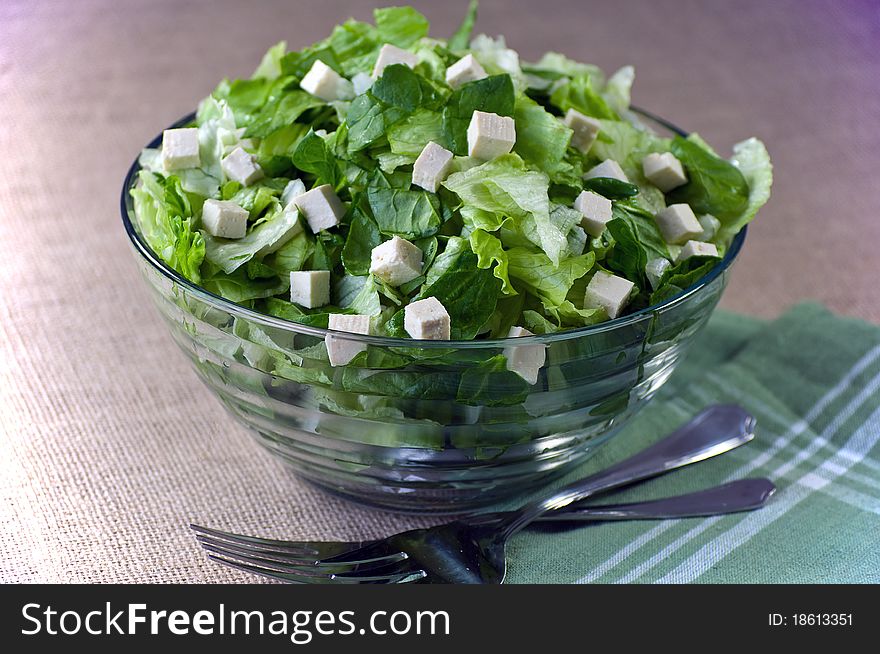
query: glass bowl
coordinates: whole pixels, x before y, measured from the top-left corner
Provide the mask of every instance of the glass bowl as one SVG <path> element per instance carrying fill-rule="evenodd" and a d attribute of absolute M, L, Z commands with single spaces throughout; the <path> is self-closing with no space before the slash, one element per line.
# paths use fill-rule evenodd
<path fill-rule="evenodd" d="M 264 447 L 287 462 L 301 478 L 352 500 L 393 510 L 427 513 L 464 513 L 544 484 L 578 465 L 615 434 L 660 389 L 708 319 L 726 286 L 731 266 L 744 242 L 745 230 L 739 233 L 718 265 L 699 282 L 665 302 L 614 320 L 564 332 L 516 339 L 516 346 L 539 345 L 546 349 L 546 362 L 533 386 L 497 363 L 509 340 L 453 341 L 417 341 L 331 332 L 255 312 L 202 289 L 172 270 L 152 252 L 137 228 L 130 193 L 140 167 L 135 160 L 124 181 L 121 200 L 122 219 L 143 278 L 176 343 L 190 359 L 197 374 L 235 418 L 253 432 Z M 367 352 L 344 367 L 330 367 L 323 340 L 330 332 L 333 338 L 354 341 Z M 653 124 L 682 133 L 674 126 L 643 112 Z M 158 147 L 160 134 L 146 147 Z M 192 121 L 189 115 L 171 127 Z"/>

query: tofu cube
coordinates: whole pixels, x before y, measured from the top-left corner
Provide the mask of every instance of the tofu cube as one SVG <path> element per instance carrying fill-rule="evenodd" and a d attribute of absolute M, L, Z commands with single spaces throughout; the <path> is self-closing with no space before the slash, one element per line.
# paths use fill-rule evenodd
<path fill-rule="evenodd" d="M 407 333 L 414 339 L 427 340 L 449 340 L 451 327 L 450 316 L 440 301 L 433 297 L 428 298 L 414 302 L 406 306 L 404 312 L 404 327 Z"/>
<path fill-rule="evenodd" d="M 598 135 L 601 125 L 599 121 L 583 114 L 574 109 L 569 109 L 566 113 L 563 121 L 566 126 L 573 130 L 573 134 L 571 140 L 571 145 L 575 147 L 585 154 L 590 150 Z"/>
<path fill-rule="evenodd" d="M 330 272 L 325 270 L 316 271 L 291 271 L 290 276 L 290 294 L 291 302 L 307 308 L 315 308 L 328 304 L 330 299 Z"/>
<path fill-rule="evenodd" d="M 587 286 L 584 301 L 584 308 L 604 308 L 610 319 L 618 317 L 627 304 L 634 286 L 633 282 L 621 277 L 599 270 L 594 275 Z"/>
<path fill-rule="evenodd" d="M 339 366 L 346 365 L 360 352 L 366 351 L 367 345 L 356 340 L 345 338 L 337 335 L 327 334 L 324 338 L 331 366 Z M 370 334 L 370 316 L 364 315 L 353 315 L 330 313 L 328 328 L 332 330 L 366 335 Z"/>
<path fill-rule="evenodd" d="M 372 75 L 374 79 L 380 77 L 387 66 L 394 64 L 403 64 L 413 69 L 418 62 L 417 55 L 387 43 L 381 47 Z"/>
<path fill-rule="evenodd" d="M 343 77 L 318 58 L 300 82 L 300 87 L 307 92 L 327 102 L 342 100 L 351 100 L 354 96 L 354 89 L 351 82 Z"/>
<path fill-rule="evenodd" d="M 703 229 L 702 233 L 694 240 L 706 242 L 710 241 L 714 238 L 721 226 L 720 222 L 717 218 L 710 214 L 706 214 L 698 216 L 698 220 Z"/>
<path fill-rule="evenodd" d="M 201 221 L 203 226 L 208 233 L 216 237 L 235 239 L 243 238 L 246 234 L 249 212 L 234 202 L 208 199 L 203 203 Z"/>
<path fill-rule="evenodd" d="M 665 153 L 651 153 L 645 156 L 642 161 L 643 173 L 647 179 L 665 193 L 688 182 L 681 163 L 672 153 Z"/>
<path fill-rule="evenodd" d="M 472 54 L 468 54 L 447 68 L 445 76 L 447 84 L 454 89 L 456 89 L 466 83 L 486 78 L 487 74 L 479 62 L 474 58 Z"/>
<path fill-rule="evenodd" d="M 350 79 L 353 87 L 353 91 L 356 96 L 366 93 L 372 86 L 374 80 L 370 75 L 361 72 L 356 74 Z"/>
<path fill-rule="evenodd" d="M 484 160 L 490 160 L 510 152 L 515 144 L 516 137 L 514 119 L 487 112 L 474 111 L 467 131 L 468 149 L 469 156 Z"/>
<path fill-rule="evenodd" d="M 436 193 L 441 182 L 446 178 L 452 165 L 453 153 L 432 141 L 425 146 L 413 165 L 412 183 L 432 193 Z"/>
<path fill-rule="evenodd" d="M 656 220 L 664 240 L 668 243 L 679 245 L 697 237 L 702 233 L 703 229 L 689 205 L 682 203 L 668 206 L 662 211 L 656 214 Z"/>
<path fill-rule="evenodd" d="M 345 208 L 333 189 L 329 184 L 324 184 L 293 198 L 292 202 L 305 217 L 312 232 L 316 233 L 338 225 L 345 212 Z"/>
<path fill-rule="evenodd" d="M 601 178 L 611 178 L 626 182 L 630 181 L 618 163 L 611 159 L 607 159 L 590 169 L 587 173 L 584 174 L 584 179 Z"/>
<path fill-rule="evenodd" d="M 588 234 L 595 238 L 599 237 L 605 229 L 606 223 L 612 219 L 612 204 L 610 200 L 596 193 L 589 191 L 582 191 L 576 199 L 574 203 L 574 208 L 578 210 L 583 216 L 581 221 L 581 225 Z"/>
<path fill-rule="evenodd" d="M 659 282 L 663 275 L 671 266 L 670 260 L 661 257 L 649 260 L 646 265 L 645 270 L 646 275 L 651 285 L 652 289 L 656 290 Z"/>
<path fill-rule="evenodd" d="M 221 163 L 221 168 L 228 179 L 238 182 L 245 186 L 247 186 L 257 181 L 263 177 L 263 172 L 261 168 L 257 163 L 255 157 L 247 152 L 239 146 L 223 159 Z"/>
<path fill-rule="evenodd" d="M 715 244 L 693 240 L 689 240 L 681 249 L 675 263 L 680 263 L 694 256 L 711 257 L 719 257 L 719 253 Z"/>
<path fill-rule="evenodd" d="M 198 167 L 200 164 L 198 128 L 179 128 L 163 130 L 162 157 L 163 166 L 166 171 L 171 171 Z"/>
<path fill-rule="evenodd" d="M 406 283 L 418 277 L 421 273 L 423 258 L 422 250 L 410 242 L 397 236 L 395 236 L 371 250 L 371 263 L 369 272 L 393 287 Z"/>
<path fill-rule="evenodd" d="M 544 345 L 537 344 L 535 345 L 511 346 L 504 348 L 503 353 L 507 360 L 506 365 L 507 369 L 517 374 L 530 384 L 534 385 L 537 381 L 539 372 L 546 360 L 546 353 Z M 534 335 L 528 330 L 518 326 L 510 327 L 507 338 L 516 338 Z"/>

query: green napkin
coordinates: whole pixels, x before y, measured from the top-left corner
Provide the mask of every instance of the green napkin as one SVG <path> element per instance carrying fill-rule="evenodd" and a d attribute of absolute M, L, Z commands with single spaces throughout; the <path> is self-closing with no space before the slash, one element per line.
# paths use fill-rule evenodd
<path fill-rule="evenodd" d="M 528 531 L 514 538 L 508 549 L 510 583 L 880 583 L 880 327 L 857 320 L 838 317 L 817 304 L 798 305 L 775 321 L 767 322 L 717 311 L 689 354 L 653 401 L 620 433 L 560 484 L 596 471 L 631 454 L 664 435 L 710 403 L 739 403 L 759 419 L 755 441 L 724 455 L 677 471 L 623 492 L 598 498 L 596 503 L 626 501 L 680 494 L 748 476 L 767 476 L 779 489 L 764 509 L 727 516 L 670 521 L 604 523 L 566 531 Z"/>

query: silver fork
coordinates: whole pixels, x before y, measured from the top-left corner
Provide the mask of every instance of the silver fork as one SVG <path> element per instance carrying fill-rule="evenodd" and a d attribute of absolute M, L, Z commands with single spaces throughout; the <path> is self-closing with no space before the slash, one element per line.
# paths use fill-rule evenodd
<path fill-rule="evenodd" d="M 751 440 L 754 436 L 755 419 L 741 408 L 733 405 L 717 405 L 708 408 L 675 432 L 630 458 L 603 471 L 573 483 L 516 511 L 478 516 L 467 521 L 460 520 L 435 527 L 408 531 L 383 539 L 361 543 L 291 543 L 230 534 L 193 525 L 200 542 L 213 560 L 244 570 L 292 583 L 502 583 L 506 571 L 505 547 L 509 538 L 535 520 L 580 502 L 598 493 L 617 488 L 726 452 Z M 666 512 L 662 517 L 693 515 L 693 501 L 706 501 L 705 493 L 715 502 L 730 489 L 730 485 L 697 494 L 650 503 L 576 510 L 577 520 L 606 519 L 618 514 L 621 520 L 636 514 L 654 518 L 658 508 Z M 727 507 L 742 506 L 741 510 L 762 505 L 772 492 L 772 484 L 764 480 L 749 480 L 749 502 L 728 502 Z M 669 509 L 682 500 L 691 512 Z M 733 488 L 742 491 L 745 487 L 741 485 Z"/>

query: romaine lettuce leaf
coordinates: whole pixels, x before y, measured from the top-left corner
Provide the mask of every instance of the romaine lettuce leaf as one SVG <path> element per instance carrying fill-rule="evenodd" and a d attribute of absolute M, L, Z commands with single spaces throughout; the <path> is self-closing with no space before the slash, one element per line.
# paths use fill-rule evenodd
<path fill-rule="evenodd" d="M 405 7 L 388 7 L 374 10 L 374 19 L 381 42 L 386 42 L 405 49 L 410 47 L 420 39 L 428 35 L 429 24 L 425 16 L 413 8 L 404 6 Z"/>
<path fill-rule="evenodd" d="M 253 225 L 244 238 L 234 240 L 218 238 L 203 231 L 202 235 L 205 242 L 205 258 L 218 266 L 226 273 L 231 273 L 255 257 L 261 257 L 276 251 L 292 238 L 296 230 L 303 229 L 299 223 L 299 212 L 295 209 L 283 210 L 279 209 L 275 213 Z"/>
<path fill-rule="evenodd" d="M 135 210 L 144 238 L 152 249 L 172 268 L 188 279 L 196 283 L 201 281 L 200 267 L 205 256 L 205 244 L 201 235 L 193 226 L 192 207 L 177 178 L 173 176 L 164 178 L 160 175 L 142 170 L 139 175 L 139 186 L 131 190 Z"/>

